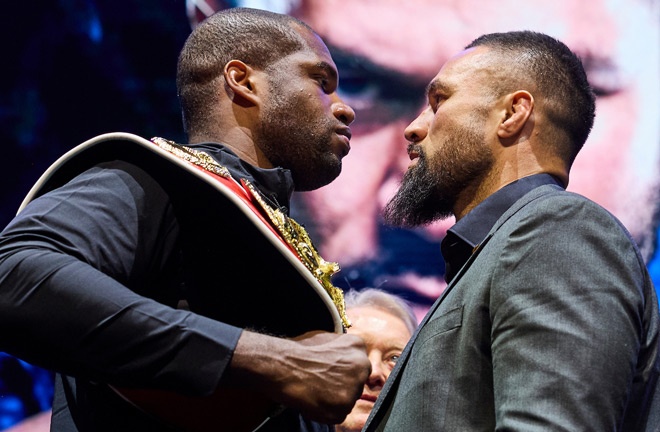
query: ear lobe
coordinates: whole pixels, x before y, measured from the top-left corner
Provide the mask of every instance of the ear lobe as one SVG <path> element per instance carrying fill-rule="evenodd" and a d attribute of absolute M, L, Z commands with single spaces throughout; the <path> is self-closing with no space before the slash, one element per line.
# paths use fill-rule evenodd
<path fill-rule="evenodd" d="M 533 96 L 528 91 L 521 90 L 508 95 L 506 100 L 507 106 L 507 114 L 505 119 L 499 126 L 497 134 L 501 138 L 510 138 L 518 134 L 523 129 L 533 110 L 534 104 Z"/>
<path fill-rule="evenodd" d="M 232 99 L 237 103 L 243 104 L 247 102 L 255 105 L 258 101 L 258 97 L 255 90 L 255 70 L 240 60 L 232 60 L 226 64 L 224 70 L 224 76 L 226 84 L 231 90 L 233 95 Z M 241 101 L 237 100 L 238 97 Z"/>

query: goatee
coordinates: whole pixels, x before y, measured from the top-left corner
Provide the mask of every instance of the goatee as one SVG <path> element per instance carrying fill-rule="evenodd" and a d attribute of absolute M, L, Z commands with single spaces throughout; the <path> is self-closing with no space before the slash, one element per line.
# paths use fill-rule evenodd
<path fill-rule="evenodd" d="M 454 202 L 454 197 L 449 197 L 439 192 L 439 178 L 429 168 L 428 158 L 421 152 L 417 164 L 405 173 L 399 189 L 394 196 L 386 205 L 383 211 L 383 217 L 386 223 L 394 226 L 407 227 L 413 227 L 423 225 L 452 216 L 452 209 Z"/>

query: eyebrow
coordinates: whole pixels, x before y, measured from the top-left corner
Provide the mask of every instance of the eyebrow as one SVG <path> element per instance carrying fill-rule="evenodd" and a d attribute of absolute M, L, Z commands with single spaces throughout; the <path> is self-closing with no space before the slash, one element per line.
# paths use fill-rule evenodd
<path fill-rule="evenodd" d="M 315 65 L 315 66 L 326 73 L 333 79 L 336 81 L 338 77 L 338 74 L 334 67 L 329 64 L 328 62 L 323 61 L 319 62 Z"/>
<path fill-rule="evenodd" d="M 436 79 L 432 81 L 426 86 L 425 93 L 427 97 L 431 94 L 437 92 L 444 93 L 448 93 L 450 89 L 447 85 Z"/>

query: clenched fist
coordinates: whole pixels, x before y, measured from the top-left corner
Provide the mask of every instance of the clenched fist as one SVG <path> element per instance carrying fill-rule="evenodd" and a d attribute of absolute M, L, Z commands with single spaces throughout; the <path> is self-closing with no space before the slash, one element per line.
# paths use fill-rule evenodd
<path fill-rule="evenodd" d="M 275 401 L 299 411 L 308 419 L 330 424 L 340 423 L 351 410 L 361 393 L 371 369 L 363 340 L 356 336 L 315 331 L 304 334 L 294 339 L 285 339 L 244 331 L 240 338 L 233 357 L 229 374 L 232 381 L 240 381 L 242 385 L 264 394 Z"/>

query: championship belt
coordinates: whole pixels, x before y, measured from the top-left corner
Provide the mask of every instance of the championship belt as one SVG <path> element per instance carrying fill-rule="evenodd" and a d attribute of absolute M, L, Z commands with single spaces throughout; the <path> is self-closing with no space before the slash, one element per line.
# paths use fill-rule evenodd
<path fill-rule="evenodd" d="M 322 259 L 302 226 L 270 204 L 247 179 L 236 179 L 207 153 L 160 138 L 149 140 L 127 133 L 110 133 L 95 137 L 77 146 L 58 159 L 40 178 L 30 191 L 19 208 L 19 212 L 33 199 L 63 185 L 72 178 L 98 163 L 119 160 L 134 164 L 149 174 L 168 194 L 180 227 L 185 284 L 195 288 L 188 291 L 185 301 L 191 311 L 228 324 L 281 337 L 294 337 L 311 330 L 343 333 L 350 324 L 346 318 L 342 291 L 331 284 L 331 276 L 339 270 L 339 265 Z M 113 388 L 120 395 L 143 411 L 171 425 L 191 431 L 227 430 L 240 432 L 256 430 L 283 409 L 263 396 L 240 389 L 220 389 L 210 397 L 191 397 L 164 390 Z"/>

